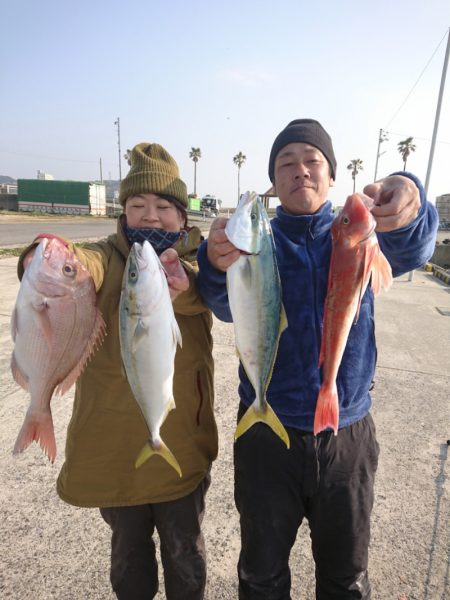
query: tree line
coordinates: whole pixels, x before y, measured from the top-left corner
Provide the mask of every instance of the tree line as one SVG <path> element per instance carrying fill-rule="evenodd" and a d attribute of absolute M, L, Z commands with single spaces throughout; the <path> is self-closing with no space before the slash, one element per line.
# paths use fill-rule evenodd
<path fill-rule="evenodd" d="M 402 158 L 403 162 L 403 171 L 406 171 L 407 160 L 411 153 L 415 151 L 416 147 L 413 141 L 413 137 L 407 137 L 406 139 L 401 141 L 397 144 L 397 148 Z M 362 159 L 356 158 L 358 159 L 352 159 L 348 165 L 347 164 L 347 169 L 351 171 L 351 175 L 353 180 L 353 193 L 355 193 L 356 183 L 356 178 L 359 172 L 363 170 L 363 163 Z M 388 139 L 385 135 L 380 141 L 385 141 Z"/>
<path fill-rule="evenodd" d="M 408 158 L 409 158 L 410 154 L 416 150 L 416 146 L 413 142 L 413 137 L 407 137 L 406 139 L 399 142 L 397 148 L 403 160 L 403 170 L 405 171 Z M 353 193 L 355 193 L 356 185 L 356 178 L 359 172 L 363 170 L 363 160 L 358 158 L 351 160 L 347 167 L 347 169 L 351 171 L 351 175 L 353 180 Z M 240 150 L 232 159 L 238 170 L 237 177 L 237 196 L 238 202 L 240 197 L 240 171 L 247 158 Z M 194 163 L 194 189 L 193 193 L 196 197 L 197 171 L 197 164 L 202 155 L 200 147 L 192 147 L 189 153 L 189 157 Z M 131 150 L 128 148 L 124 156 L 124 157 L 130 165 L 130 158 Z M 381 141 L 386 141 L 388 138 L 384 136 Z"/>

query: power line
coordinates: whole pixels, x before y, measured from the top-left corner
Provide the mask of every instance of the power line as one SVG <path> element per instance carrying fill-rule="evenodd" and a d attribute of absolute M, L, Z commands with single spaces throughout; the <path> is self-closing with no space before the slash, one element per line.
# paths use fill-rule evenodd
<path fill-rule="evenodd" d="M 86 163 L 91 164 L 93 163 L 98 164 L 98 160 L 85 160 L 73 159 L 58 157 L 44 156 L 46 155 L 30 154 L 26 153 L 14 152 L 7 150 L 0 149 L 0 152 L 13 155 L 31 158 L 35 158 L 49 160 L 54 160 L 66 162 L 81 163 Z"/>
<path fill-rule="evenodd" d="M 406 103 L 409 98 L 422 77 L 422 76 L 431 62 L 443 41 L 447 36 L 447 29 L 446 32 L 441 40 L 430 58 L 419 76 L 419 77 L 415 83 L 405 99 L 389 122 L 384 129 L 387 129 L 392 122 Z"/>
<path fill-rule="evenodd" d="M 393 135 L 401 137 L 408 137 L 412 134 L 403 134 L 396 132 L 389 131 L 385 133 L 388 133 L 389 135 Z M 432 138 L 426 138 L 420 137 L 413 135 L 414 139 L 417 140 L 425 141 L 430 142 Z M 438 143 L 446 144 L 450 144 L 450 141 L 447 141 L 439 140 Z"/>

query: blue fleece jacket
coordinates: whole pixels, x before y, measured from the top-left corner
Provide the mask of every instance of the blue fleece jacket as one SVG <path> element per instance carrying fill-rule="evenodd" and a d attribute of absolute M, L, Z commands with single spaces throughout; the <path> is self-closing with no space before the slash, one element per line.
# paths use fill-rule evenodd
<path fill-rule="evenodd" d="M 331 252 L 331 225 L 334 217 L 331 203 L 327 202 L 313 215 L 292 216 L 284 212 L 281 206 L 277 207 L 276 216 L 271 222 L 275 242 L 278 266 L 281 280 L 283 301 L 289 326 L 282 334 L 272 377 L 267 393 L 267 399 L 283 424 L 306 431 L 312 431 L 317 398 L 321 382 L 322 374 L 318 367 L 324 309 Z M 377 353 L 375 339 L 373 293 L 369 286 L 363 298 L 358 321 L 352 326 L 337 378 L 340 411 L 339 428 L 345 427 L 364 417 L 372 407 L 369 389 L 374 375 Z M 407 226 L 394 232 L 378 234 L 380 246 L 391 265 L 394 277 L 423 265 L 433 253 L 438 223 L 436 209 L 426 200 L 423 186 L 412 174 L 401 172 L 413 180 L 420 191 L 421 207 L 417 218 Z M 199 290 L 207 304 L 218 318 L 228 322 L 232 320 L 228 302 L 225 273 L 215 269 L 208 261 L 206 241 L 200 247 L 198 255 L 199 271 L 198 280 Z M 249 407 L 256 396 L 241 364 L 239 370 L 240 381 L 239 395 L 242 402 Z"/>

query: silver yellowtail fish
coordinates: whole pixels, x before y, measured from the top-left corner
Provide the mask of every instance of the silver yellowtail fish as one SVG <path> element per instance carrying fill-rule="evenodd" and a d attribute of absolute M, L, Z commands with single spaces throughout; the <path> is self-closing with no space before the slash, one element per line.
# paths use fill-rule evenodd
<path fill-rule="evenodd" d="M 160 455 L 182 476 L 181 469 L 175 457 L 160 437 L 160 429 L 170 410 L 175 408 L 173 393 L 174 362 L 177 344 L 181 344 L 181 334 L 175 318 L 165 273 L 158 257 L 149 242 L 145 241 L 142 245 L 137 243 L 132 246 L 124 272 L 120 304 L 120 342 L 122 358 L 129 384 L 143 415 L 149 430 L 149 438 L 137 457 L 135 465 L 137 469 L 153 455 Z"/>
<path fill-rule="evenodd" d="M 16 382 L 30 393 L 30 404 L 13 450 L 15 454 L 24 451 L 32 441 L 38 442 L 49 459 L 54 462 L 56 455 L 56 445 L 50 404 L 53 395 L 63 395 L 74 384 L 94 350 L 103 340 L 105 333 L 105 324 L 96 303 L 96 294 L 94 282 L 88 271 L 64 242 L 56 238 L 50 239 L 44 238 L 36 248 L 32 260 L 23 275 L 11 321 L 11 329 L 14 345 L 11 363 L 11 371 Z"/>
<path fill-rule="evenodd" d="M 235 212 L 227 223 L 225 231 L 228 238 L 242 253 L 239 259 L 227 269 L 227 285 L 230 307 L 233 319 L 237 353 L 248 377 L 255 391 L 256 398 L 238 424 L 235 434 L 235 440 L 248 430 L 254 423 L 261 422 L 266 424 L 290 447 L 289 437 L 284 427 L 267 401 L 266 394 L 271 378 L 281 333 L 288 324 L 282 303 L 280 279 L 277 266 L 273 236 L 268 216 L 260 199 L 254 192 L 247 192 L 242 197 Z"/>

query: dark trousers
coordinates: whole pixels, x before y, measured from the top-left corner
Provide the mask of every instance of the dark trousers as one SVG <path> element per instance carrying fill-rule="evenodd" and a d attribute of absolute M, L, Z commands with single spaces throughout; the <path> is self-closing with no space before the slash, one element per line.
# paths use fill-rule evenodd
<path fill-rule="evenodd" d="M 256 424 L 237 440 L 234 451 L 235 471 L 235 502 L 240 515 L 241 537 L 241 551 L 238 565 L 239 583 L 239 599 L 244 600 L 290 600 L 291 577 L 289 566 L 289 556 L 303 517 L 308 520 L 311 532 L 312 549 L 316 570 L 316 600 L 342 600 L 359 599 L 370 600 L 371 594 L 367 571 L 370 533 L 370 516 L 373 504 L 373 489 L 379 451 L 373 419 L 369 415 L 360 421 L 340 430 L 337 436 L 330 432 L 323 432 L 316 437 L 293 428 L 287 428 L 291 444 L 289 451 L 280 439 L 264 424 Z M 244 412 L 241 405 L 239 418 Z"/>
<path fill-rule="evenodd" d="M 159 536 L 166 594 L 167 600 L 202 600 L 204 596 L 206 577 L 206 552 L 201 527 L 204 514 L 205 497 L 210 481 L 209 474 L 192 493 L 182 498 L 167 502 L 125 507 L 100 508 L 101 514 L 112 530 L 111 570 L 110 575 L 112 587 L 119 600 L 149 600 L 155 596 L 158 590 L 158 569 L 153 534 L 156 527 Z"/>

